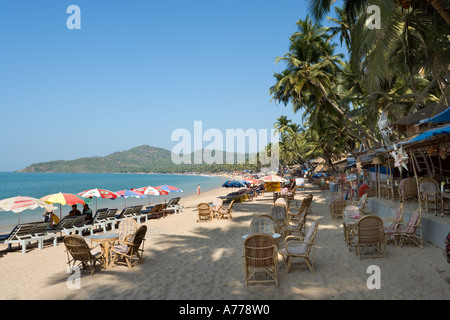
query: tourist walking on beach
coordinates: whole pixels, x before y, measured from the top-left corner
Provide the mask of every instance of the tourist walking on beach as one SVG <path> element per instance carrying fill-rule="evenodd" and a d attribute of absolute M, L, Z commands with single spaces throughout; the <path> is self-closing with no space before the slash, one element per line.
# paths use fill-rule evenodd
<path fill-rule="evenodd" d="M 200 194 L 200 192 L 201 188 L 199 184 L 198 183 L 197 192 L 197 196 L 201 195 Z"/>

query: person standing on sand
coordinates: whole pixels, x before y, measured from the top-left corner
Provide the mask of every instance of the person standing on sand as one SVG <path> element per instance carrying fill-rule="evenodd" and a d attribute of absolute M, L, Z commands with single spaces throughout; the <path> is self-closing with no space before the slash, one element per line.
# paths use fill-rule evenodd
<path fill-rule="evenodd" d="M 199 184 L 198 183 L 197 192 L 197 196 L 201 195 L 200 194 L 200 192 L 201 188 Z"/>

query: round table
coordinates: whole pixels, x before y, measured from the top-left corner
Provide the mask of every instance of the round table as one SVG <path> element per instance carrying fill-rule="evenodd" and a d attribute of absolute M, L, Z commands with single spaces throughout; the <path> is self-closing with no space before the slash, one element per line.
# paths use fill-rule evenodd
<path fill-rule="evenodd" d="M 87 237 L 91 240 L 91 244 L 93 242 L 99 242 L 102 248 L 102 250 L 104 258 L 104 267 L 106 270 L 109 266 L 111 258 L 110 255 L 110 250 L 111 244 L 115 241 L 119 240 L 119 234 L 117 233 L 102 233 L 104 234 L 92 235 Z"/>
<path fill-rule="evenodd" d="M 282 235 L 278 233 L 274 233 L 271 235 L 274 240 L 278 240 L 281 236 Z M 250 237 L 250 234 L 247 234 L 241 237 L 244 239 L 244 240 L 248 238 L 249 235 Z"/>

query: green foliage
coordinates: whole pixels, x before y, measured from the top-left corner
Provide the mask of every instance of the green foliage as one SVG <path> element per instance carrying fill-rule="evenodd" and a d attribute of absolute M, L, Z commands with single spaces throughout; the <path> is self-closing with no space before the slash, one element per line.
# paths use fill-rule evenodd
<path fill-rule="evenodd" d="M 144 145 L 120 152 L 115 152 L 104 157 L 93 157 L 83 158 L 67 161 L 53 161 L 33 164 L 19 171 L 24 172 L 57 172 L 96 173 L 181 173 L 196 172 L 194 173 L 209 172 L 238 171 L 243 170 L 259 170 L 258 165 L 250 163 L 250 155 L 245 155 L 245 163 L 241 164 L 237 163 L 237 154 L 233 155 L 235 160 L 233 164 L 227 164 L 225 160 L 226 155 L 224 152 L 224 159 L 223 164 L 194 164 L 194 154 L 190 154 L 191 164 L 174 164 L 172 160 L 172 156 L 169 150 Z"/>

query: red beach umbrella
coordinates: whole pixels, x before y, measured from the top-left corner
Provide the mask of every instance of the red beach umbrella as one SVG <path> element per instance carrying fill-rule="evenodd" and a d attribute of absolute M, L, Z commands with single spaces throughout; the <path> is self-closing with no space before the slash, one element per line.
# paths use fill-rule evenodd
<path fill-rule="evenodd" d="M 131 190 L 133 191 L 142 193 L 146 195 L 167 195 L 168 193 L 168 191 L 160 189 L 161 188 L 148 186 L 147 187 L 143 187 L 134 189 Z"/>
<path fill-rule="evenodd" d="M 132 190 L 132 191 L 144 193 L 142 194 L 146 195 L 166 195 L 170 192 L 157 188 L 157 187 L 146 186 L 148 187 L 144 187 L 133 189 Z M 150 204 L 150 196 L 149 198 L 149 206 Z"/>
<path fill-rule="evenodd" d="M 246 181 L 250 182 L 250 183 L 255 185 L 259 183 L 259 180 L 258 179 L 250 178 L 248 179 L 244 179 L 244 181 Z"/>
<path fill-rule="evenodd" d="M 184 191 L 173 186 L 170 186 L 165 184 L 165 185 L 158 186 L 157 188 L 170 192 L 182 192 Z"/>
<path fill-rule="evenodd" d="M 78 193 L 77 195 L 78 195 L 85 198 L 89 198 L 96 197 L 96 211 L 97 209 L 97 198 L 110 199 L 115 199 L 119 196 L 117 194 L 111 191 L 103 189 L 93 188 L 95 189 L 86 190 Z"/>
<path fill-rule="evenodd" d="M 59 193 L 53 194 L 42 197 L 40 200 L 50 204 L 59 203 L 61 208 L 61 205 L 70 205 L 70 206 L 78 203 L 83 204 L 86 202 L 77 195 L 68 193 Z M 60 211 L 60 219 L 61 217 L 61 209 Z"/>

